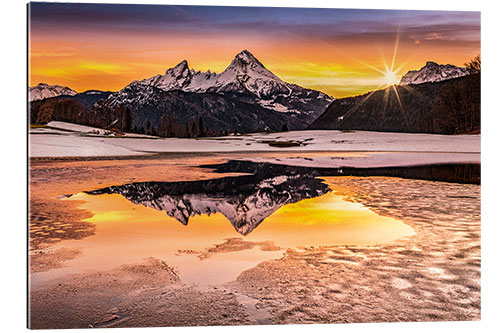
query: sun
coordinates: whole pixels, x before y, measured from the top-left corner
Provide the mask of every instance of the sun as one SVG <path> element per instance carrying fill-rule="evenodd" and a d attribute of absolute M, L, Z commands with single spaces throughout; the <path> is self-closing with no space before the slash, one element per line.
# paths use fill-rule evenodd
<path fill-rule="evenodd" d="M 390 70 L 386 70 L 385 74 L 384 72 L 383 83 L 387 86 L 391 86 L 396 85 L 400 82 L 399 81 L 397 78 L 397 72 Z"/>

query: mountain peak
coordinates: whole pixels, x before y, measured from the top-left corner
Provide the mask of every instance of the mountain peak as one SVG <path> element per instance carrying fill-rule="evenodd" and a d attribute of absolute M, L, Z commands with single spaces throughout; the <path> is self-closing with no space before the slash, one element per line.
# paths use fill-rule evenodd
<path fill-rule="evenodd" d="M 415 84 L 419 84 L 427 82 L 438 82 L 459 77 L 464 76 L 469 74 L 466 68 L 464 68 L 452 65 L 441 65 L 436 63 L 432 61 L 427 61 L 425 66 L 417 70 L 413 70 L 406 73 L 401 79 L 400 84 L 403 85 Z"/>
<path fill-rule="evenodd" d="M 150 85 L 154 86 L 163 90 L 175 90 L 182 89 L 184 86 L 189 85 L 193 75 L 193 72 L 189 68 L 187 60 L 183 60 L 175 66 L 171 68 L 167 69 L 164 75 L 157 75 L 153 77 L 140 81 L 140 84 Z"/>
<path fill-rule="evenodd" d="M 234 57 L 240 59 L 245 60 L 249 60 L 253 61 L 257 60 L 254 55 L 250 52 L 247 50 L 245 49 L 243 50 Z"/>
<path fill-rule="evenodd" d="M 179 64 L 174 67 L 174 68 L 181 67 L 188 67 L 188 63 L 187 60 L 182 60 Z"/>
<path fill-rule="evenodd" d="M 184 60 L 180 62 L 180 63 L 173 67 L 167 70 L 166 73 L 172 73 L 176 75 L 174 76 L 178 76 L 182 74 L 185 70 L 189 70 L 189 68 L 187 60 Z"/>
<path fill-rule="evenodd" d="M 245 49 L 236 55 L 231 65 L 235 64 L 239 64 L 241 68 L 242 67 L 246 67 L 246 66 L 254 64 L 259 66 L 265 68 L 262 64 L 252 53 Z"/>

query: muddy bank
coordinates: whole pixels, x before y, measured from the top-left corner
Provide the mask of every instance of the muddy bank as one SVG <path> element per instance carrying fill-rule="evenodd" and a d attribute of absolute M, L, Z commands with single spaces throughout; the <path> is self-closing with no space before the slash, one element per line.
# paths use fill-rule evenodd
<path fill-rule="evenodd" d="M 432 321 L 480 320 L 480 186 L 388 178 L 361 178 L 341 177 L 332 179 L 329 183 L 334 189 L 349 195 L 350 200 L 361 202 L 380 214 L 398 218 L 413 227 L 417 235 L 390 243 L 376 246 L 343 246 L 310 248 L 303 252 L 288 251 L 283 259 L 265 262 L 241 274 L 231 287 L 259 300 L 259 306 L 269 309 L 276 323 L 355 322 Z"/>
<path fill-rule="evenodd" d="M 234 293 L 215 289 L 206 291 L 190 286 L 183 285 L 173 269 L 165 263 L 153 258 L 147 258 L 142 262 L 124 266 L 108 271 L 83 275 L 77 275 L 52 281 L 32 291 L 30 297 L 31 309 L 30 326 L 37 329 L 70 328 L 85 328 L 167 326 L 173 326 L 250 324 L 244 306 L 239 304 Z"/>

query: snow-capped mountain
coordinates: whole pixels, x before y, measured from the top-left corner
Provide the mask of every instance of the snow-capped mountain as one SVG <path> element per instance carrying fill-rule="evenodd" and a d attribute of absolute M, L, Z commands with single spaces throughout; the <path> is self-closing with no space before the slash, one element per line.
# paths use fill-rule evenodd
<path fill-rule="evenodd" d="M 133 183 L 120 186 L 114 186 L 86 193 L 91 194 L 118 193 L 134 203 L 142 205 L 163 211 L 183 224 L 187 225 L 191 217 L 198 215 L 220 213 L 228 219 L 238 233 L 247 235 L 269 216 L 285 204 L 297 202 L 303 199 L 315 197 L 326 193 L 330 191 L 327 185 L 317 178 L 315 173 L 310 170 L 283 166 L 271 166 L 263 164 L 257 166 L 256 174 L 247 176 L 231 177 L 200 181 L 163 183 L 158 182 Z"/>
<path fill-rule="evenodd" d="M 401 78 L 400 85 L 419 84 L 429 82 L 438 82 L 459 77 L 464 76 L 470 74 L 466 68 L 454 66 L 449 64 L 445 65 L 441 65 L 431 61 L 428 61 L 424 67 L 419 70 L 409 71 Z"/>
<path fill-rule="evenodd" d="M 186 92 L 207 93 L 215 93 L 227 95 L 248 95 L 254 98 L 256 102 L 266 108 L 281 112 L 289 112 L 316 115 L 322 112 L 333 99 L 324 93 L 310 89 L 303 88 L 297 85 L 286 83 L 270 71 L 256 58 L 247 49 L 237 54 L 229 66 L 219 74 L 210 71 L 202 72 L 190 69 L 186 60 L 184 60 L 174 67 L 167 70 L 164 75 L 157 75 L 140 81 L 141 84 L 152 86 L 166 91 L 181 90 Z"/>
<path fill-rule="evenodd" d="M 64 95 L 73 96 L 77 94 L 77 92 L 67 87 L 56 85 L 50 85 L 43 83 L 39 83 L 38 85 L 33 87 L 29 87 L 29 101 L 41 100 L 47 98 L 59 96 Z"/>
<path fill-rule="evenodd" d="M 321 92 L 286 83 L 270 71 L 248 51 L 244 50 L 238 54 L 224 71 L 218 74 L 210 71 L 202 72 L 189 68 L 187 61 L 182 61 L 176 66 L 167 70 L 164 75 L 158 75 L 139 81 L 134 81 L 119 91 L 111 94 L 105 102 L 99 105 L 104 109 L 114 109 L 127 108 L 133 112 L 133 126 L 154 132 L 158 132 L 162 126 L 161 117 L 170 119 L 178 125 L 190 124 L 201 119 L 207 129 L 220 132 L 233 131 L 244 133 L 258 131 L 279 131 L 285 126 L 292 130 L 303 129 L 327 108 L 333 99 L 329 96 Z"/>
<path fill-rule="evenodd" d="M 176 66 L 167 70 L 164 75 L 158 75 L 139 81 L 132 82 L 119 91 L 111 93 L 101 100 L 95 101 L 92 105 L 91 112 L 100 120 L 91 125 L 106 127 L 111 126 L 110 120 L 122 119 L 125 113 L 130 114 L 128 124 L 133 131 L 157 135 L 188 137 L 195 137 L 201 134 L 201 126 L 210 135 L 233 132 L 244 133 L 260 131 L 279 131 L 283 129 L 296 130 L 303 129 L 321 114 L 334 99 L 321 92 L 285 82 L 270 71 L 248 51 L 245 50 L 236 55 L 228 67 L 221 73 L 195 71 L 189 68 L 187 61 L 182 61 Z M 76 95 L 76 91 L 69 90 L 59 90 L 57 94 L 71 95 Z M 62 105 L 61 114 L 72 114 L 72 110 Z M 49 97 L 49 95 L 40 98 L 33 87 L 32 100 Z M 84 96 L 91 96 L 94 91 L 87 91 Z M 39 85 L 39 90 L 47 86 Z M 50 97 L 57 95 L 53 93 Z"/>
<path fill-rule="evenodd" d="M 145 85 L 137 81 L 118 92 L 111 94 L 104 104 L 96 105 L 96 112 L 101 113 L 108 109 L 125 107 L 133 111 L 133 126 L 140 128 L 147 128 L 149 123 L 156 131 L 160 131 L 162 127 L 185 127 L 188 123 L 190 127 L 194 121 L 198 122 L 201 118 L 206 129 L 222 132 L 226 131 L 244 133 L 262 130 L 280 130 L 284 124 L 288 124 L 289 128 L 296 128 L 305 122 L 297 118 L 295 114 L 282 113 L 264 108 L 257 103 L 253 103 L 242 98 L 233 97 L 215 93 L 197 93 L 178 90 L 165 91 L 150 85 Z"/>
<path fill-rule="evenodd" d="M 150 86 L 153 86 L 166 91 L 176 90 L 180 90 L 192 92 L 205 92 L 210 88 L 215 85 L 218 77 L 217 73 L 195 71 L 194 69 L 190 69 L 186 60 L 184 60 L 172 68 L 168 69 L 164 75 L 157 75 L 150 78 L 139 81 L 139 83 Z"/>

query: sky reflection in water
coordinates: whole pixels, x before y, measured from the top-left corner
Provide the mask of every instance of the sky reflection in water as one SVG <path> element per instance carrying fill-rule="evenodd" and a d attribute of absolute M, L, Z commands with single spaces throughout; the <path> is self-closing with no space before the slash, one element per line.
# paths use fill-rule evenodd
<path fill-rule="evenodd" d="M 392 218 L 380 216 L 358 203 L 348 202 L 333 192 L 283 205 L 243 237 L 221 212 L 191 216 L 186 226 L 174 217 L 168 216 L 164 211 L 133 203 L 120 194 L 91 195 L 83 193 L 77 194 L 66 200 L 80 200 L 82 209 L 90 210 L 94 215 L 85 221 L 96 223 L 96 234 L 85 239 L 63 241 L 55 245 L 55 248 L 78 248 L 83 252 L 76 259 L 66 262 L 66 266 L 33 275 L 33 280 L 40 281 L 69 274 L 110 269 L 120 265 L 137 262 L 144 258 L 151 257 L 159 258 L 175 268 L 183 282 L 204 285 L 219 284 L 235 279 L 241 272 L 267 260 L 281 258 L 286 248 L 331 245 L 369 245 L 387 242 L 414 234 L 413 229 L 402 222 Z M 324 178 L 327 185 L 334 178 Z M 215 244 L 221 245 L 215 250 Z"/>

